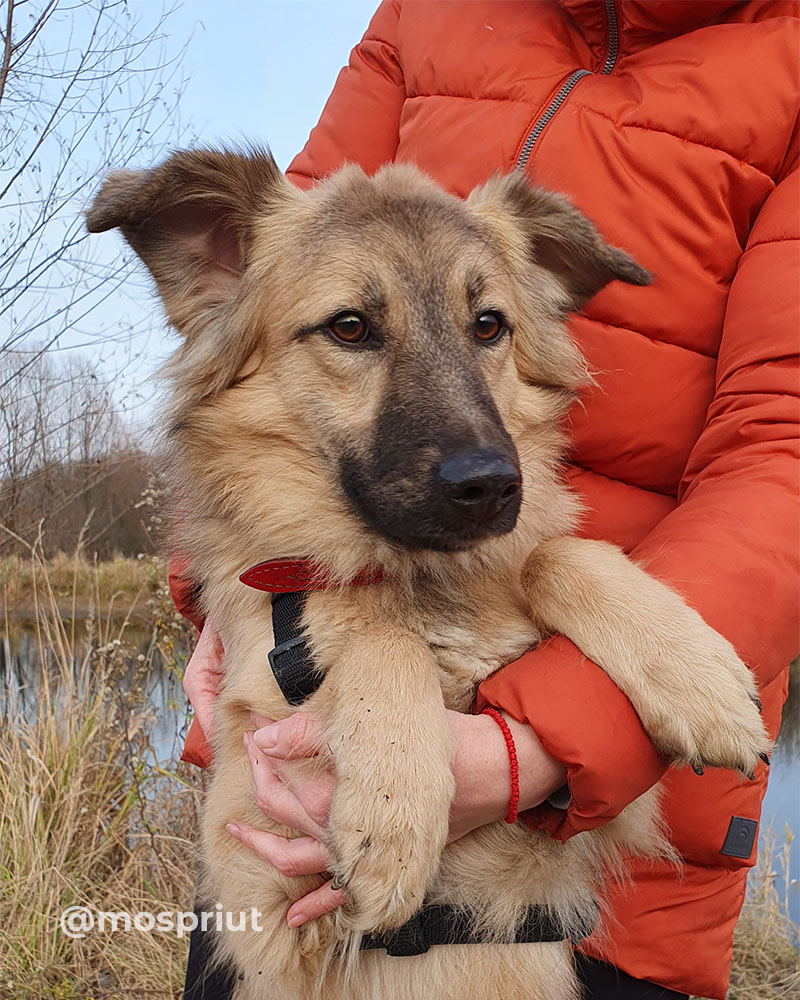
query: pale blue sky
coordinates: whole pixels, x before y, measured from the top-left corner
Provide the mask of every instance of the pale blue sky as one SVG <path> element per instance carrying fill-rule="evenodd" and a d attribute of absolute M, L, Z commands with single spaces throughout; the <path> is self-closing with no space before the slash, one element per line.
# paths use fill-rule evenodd
<path fill-rule="evenodd" d="M 248 140 L 268 144 L 280 166 L 284 169 L 306 141 L 351 50 L 363 34 L 379 0 L 187 0 L 170 14 L 167 23 L 172 55 L 186 44 L 181 70 L 185 83 L 180 103 L 180 119 L 187 126 L 183 145 L 233 144 Z M 141 275 L 91 315 L 91 323 L 100 337 L 88 351 L 111 376 L 115 396 L 140 425 L 151 423 L 155 388 L 150 378 L 177 344 L 177 336 L 164 326 L 157 300 L 148 293 Z M 151 331 L 119 343 L 113 340 L 102 344 L 102 327 L 110 327 L 122 317 Z M 61 346 L 87 352 L 87 337 L 68 331 L 61 340 Z M 162 0 L 130 0 L 131 10 L 156 15 Z M 118 255 L 118 233 L 101 235 L 110 256 Z M 129 166 L 148 167 L 153 165 L 145 154 Z"/>
<path fill-rule="evenodd" d="M 379 0 L 196 0 L 188 0 L 169 18 L 174 40 L 191 36 L 185 60 L 187 83 L 182 102 L 182 115 L 193 122 L 199 141 L 217 142 L 246 138 L 267 142 L 283 168 L 300 149 L 317 119 L 339 71 L 365 29 Z"/>

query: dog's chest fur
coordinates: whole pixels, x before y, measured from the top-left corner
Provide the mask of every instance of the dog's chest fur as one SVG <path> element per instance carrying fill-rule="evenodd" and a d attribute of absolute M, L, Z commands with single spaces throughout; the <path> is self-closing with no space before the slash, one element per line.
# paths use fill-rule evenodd
<path fill-rule="evenodd" d="M 456 590 L 441 580 L 419 577 L 399 592 L 396 587 L 380 586 L 309 594 L 304 620 L 317 664 L 324 671 L 333 663 L 350 633 L 369 628 L 370 624 L 391 625 L 420 637 L 430 649 L 435 660 L 446 707 L 458 711 L 469 711 L 476 687 L 483 679 L 533 646 L 542 638 L 531 621 L 518 590 L 506 575 L 479 573 L 460 581 Z"/>

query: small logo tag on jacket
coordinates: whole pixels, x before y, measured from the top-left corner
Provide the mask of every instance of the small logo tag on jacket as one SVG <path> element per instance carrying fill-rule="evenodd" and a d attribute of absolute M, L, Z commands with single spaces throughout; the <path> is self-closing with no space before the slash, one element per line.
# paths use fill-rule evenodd
<path fill-rule="evenodd" d="M 757 820 L 733 816 L 730 823 L 721 852 L 722 854 L 743 859 L 749 859 L 756 840 L 758 825 Z"/>

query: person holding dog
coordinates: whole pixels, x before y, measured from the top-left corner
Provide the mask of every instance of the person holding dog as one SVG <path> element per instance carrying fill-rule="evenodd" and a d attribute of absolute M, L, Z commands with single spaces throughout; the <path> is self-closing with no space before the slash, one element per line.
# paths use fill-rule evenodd
<path fill-rule="evenodd" d="M 566 193 L 612 243 L 625 247 L 656 276 L 636 315 L 620 311 L 616 285 L 604 290 L 570 325 L 597 383 L 571 411 L 572 461 L 568 478 L 586 507 L 581 534 L 617 543 L 657 577 L 670 584 L 729 641 L 757 675 L 765 722 L 776 736 L 787 683 L 787 665 L 796 653 L 798 552 L 797 334 L 800 317 L 798 142 L 800 4 L 794 1 L 552 0 L 527 4 L 385 1 L 342 72 L 320 120 L 287 175 L 303 188 L 352 161 L 371 173 L 389 161 L 414 163 L 450 191 L 463 196 L 494 173 L 522 170 L 539 186 Z M 734 928 L 755 854 L 756 830 L 768 769 L 761 765 L 750 782 L 729 771 L 666 770 L 628 701 L 603 672 L 566 639 L 555 637 L 482 683 L 476 707 L 501 711 L 519 758 L 519 819 L 562 841 L 607 822 L 658 780 L 663 780 L 667 821 L 683 867 L 632 861 L 632 887 L 611 887 L 607 941 L 583 941 L 577 965 L 588 998 L 673 998 L 696 994 L 723 1000 L 727 986 Z M 305 834 L 289 842 L 238 823 L 232 834 L 285 873 L 325 872 L 329 864 L 323 830 L 335 782 L 333 774 L 290 789 L 278 777 L 281 760 L 313 754 L 319 735 L 315 720 L 300 712 L 278 724 L 255 717 L 248 752 L 269 816 Z M 502 732 L 490 716 L 449 713 L 457 748 L 451 839 L 506 815 L 509 794 L 508 755 Z M 210 733 L 222 651 L 212 626 L 206 625 L 186 673 L 185 687 L 197 713 L 184 758 L 205 765 L 210 753 L 198 727 Z M 344 893 L 328 884 L 293 905 L 286 918 L 296 926 L 343 903 Z M 192 617 L 195 597 L 185 565 L 175 559 L 170 577 L 177 607 Z M 204 996 L 225 996 L 231 984 L 209 980 Z M 193 955 L 194 981 L 203 962 L 202 949 Z"/>

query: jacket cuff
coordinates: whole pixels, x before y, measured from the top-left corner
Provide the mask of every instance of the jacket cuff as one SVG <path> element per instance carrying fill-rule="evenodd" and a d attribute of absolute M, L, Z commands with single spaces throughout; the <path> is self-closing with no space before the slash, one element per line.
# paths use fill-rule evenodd
<path fill-rule="evenodd" d="M 518 721 L 530 724 L 548 755 L 566 765 L 569 803 L 565 811 L 546 802 L 519 815 L 531 828 L 543 830 L 563 843 L 575 834 L 599 827 L 615 818 L 624 808 L 659 780 L 668 767 L 651 743 L 629 700 L 598 665 L 587 659 L 575 645 L 560 635 L 546 642 L 485 680 L 478 689 L 478 712 L 488 704 L 507 712 Z"/>
<path fill-rule="evenodd" d="M 180 760 L 204 769 L 209 767 L 212 762 L 212 750 L 196 717 L 191 724 L 184 745 Z"/>
<path fill-rule="evenodd" d="M 190 576 L 190 560 L 184 553 L 176 552 L 171 556 L 168 574 L 168 584 L 171 597 L 176 610 L 187 619 L 201 632 L 204 624 L 204 617 L 198 607 L 199 603 L 200 589 Z M 197 719 L 193 719 L 186 738 L 180 760 L 205 769 L 209 767 L 212 761 L 212 750 Z"/>
<path fill-rule="evenodd" d="M 168 585 L 171 598 L 176 609 L 181 615 L 189 620 L 201 632 L 205 619 L 199 608 L 200 587 L 190 576 L 190 560 L 184 553 L 174 552 L 170 560 L 168 575 Z"/>

